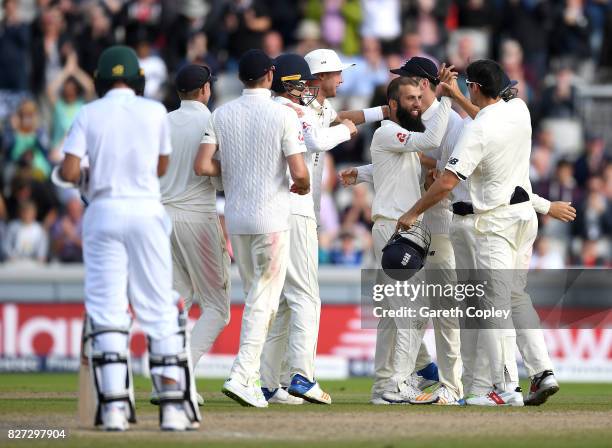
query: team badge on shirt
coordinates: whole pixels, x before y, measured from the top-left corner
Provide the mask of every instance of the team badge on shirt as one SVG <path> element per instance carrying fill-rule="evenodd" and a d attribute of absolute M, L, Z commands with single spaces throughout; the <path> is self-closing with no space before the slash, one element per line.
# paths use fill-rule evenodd
<path fill-rule="evenodd" d="M 401 142 L 399 143 L 405 143 L 406 141 L 409 137 L 409 135 L 405 133 L 398 132 L 396 135 L 397 139 Z"/>

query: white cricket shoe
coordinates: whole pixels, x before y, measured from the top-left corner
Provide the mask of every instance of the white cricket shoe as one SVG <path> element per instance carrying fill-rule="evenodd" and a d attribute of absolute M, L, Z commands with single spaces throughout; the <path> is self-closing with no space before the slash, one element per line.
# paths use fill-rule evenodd
<path fill-rule="evenodd" d="M 527 406 L 538 406 L 546 402 L 548 398 L 556 393 L 559 389 L 559 385 L 552 371 L 550 370 L 545 370 L 532 378 L 529 394 L 523 403 Z"/>
<path fill-rule="evenodd" d="M 150 403 L 154 405 L 158 405 L 160 404 L 159 397 L 157 392 L 154 388 L 150 393 L 150 397 L 149 399 Z M 204 400 L 201 394 L 196 392 L 196 398 L 197 402 L 200 407 L 204 405 Z"/>
<path fill-rule="evenodd" d="M 318 404 L 332 404 L 331 396 L 327 392 L 323 391 L 317 381 L 312 382 L 300 374 L 296 374 L 291 378 L 291 383 L 287 391 L 292 396 L 301 398 L 311 403 Z"/>
<path fill-rule="evenodd" d="M 387 391 L 382 394 L 382 398 L 390 403 L 395 404 L 410 404 L 410 401 L 416 399 L 422 392 L 414 383 L 411 376 L 406 381 L 398 383 L 396 391 Z"/>
<path fill-rule="evenodd" d="M 495 388 L 491 390 L 487 395 L 468 397 L 465 401 L 467 405 L 478 406 L 524 406 L 522 391 L 520 387 L 518 387 L 513 391 L 509 391 L 503 392 Z"/>
<path fill-rule="evenodd" d="M 424 392 L 415 398 L 409 402 L 416 405 L 421 404 L 449 405 L 459 405 L 459 401 L 445 385 L 440 386 L 431 392 Z"/>
<path fill-rule="evenodd" d="M 174 403 L 163 404 L 162 420 L 159 428 L 163 431 L 179 431 L 194 430 L 200 427 L 199 422 L 190 420 L 185 410 L 182 406 Z"/>
<path fill-rule="evenodd" d="M 262 408 L 268 407 L 268 403 L 265 398 L 261 390 L 260 380 L 258 380 L 252 385 L 244 385 L 230 377 L 223 385 L 222 391 L 225 395 L 241 404 L 243 406 L 248 406 Z"/>
<path fill-rule="evenodd" d="M 103 405 L 102 416 L 102 423 L 104 431 L 126 431 L 129 427 L 126 406 L 124 403 L 113 402 Z"/>
<path fill-rule="evenodd" d="M 382 394 L 374 394 L 371 396 L 370 403 L 370 404 L 377 405 L 389 405 L 392 404 L 388 401 L 382 398 Z"/>
<path fill-rule="evenodd" d="M 297 405 L 301 405 L 305 402 L 302 398 L 291 396 L 286 390 L 282 388 L 278 388 L 267 401 L 271 404 Z"/>

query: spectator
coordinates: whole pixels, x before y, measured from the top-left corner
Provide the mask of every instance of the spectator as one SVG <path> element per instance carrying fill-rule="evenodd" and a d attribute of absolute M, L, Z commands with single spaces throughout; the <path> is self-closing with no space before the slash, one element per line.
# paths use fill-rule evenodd
<path fill-rule="evenodd" d="M 8 216 L 6 206 L 4 199 L 0 192 L 0 262 L 4 261 L 6 257 L 4 251 L 4 247 L 2 243 L 6 238 L 6 230 L 7 232 L 6 226 L 7 218 Z"/>
<path fill-rule="evenodd" d="M 0 26 L 0 68 L 0 90 L 7 90 L 15 92 L 21 92 L 27 90 L 28 86 L 28 77 L 29 55 L 30 31 L 27 25 L 21 21 L 18 11 L 18 0 L 4 0 L 3 4 L 4 8 L 4 17 Z"/>
<path fill-rule="evenodd" d="M 583 241 L 580 253 L 580 256 L 576 264 L 585 267 L 589 268 L 598 267 L 602 267 L 606 266 L 606 262 L 603 256 L 599 253 L 598 242 L 593 240 L 586 240 Z"/>
<path fill-rule="evenodd" d="M 357 246 L 355 235 L 346 231 L 340 234 L 336 243 L 330 254 L 330 260 L 331 264 L 345 266 L 360 266 L 363 258 L 363 250 L 359 249 Z"/>
<path fill-rule="evenodd" d="M 283 51 L 284 45 L 282 36 L 279 32 L 275 31 L 269 31 L 263 36 L 262 47 L 263 51 L 270 57 L 274 59 L 280 55 Z"/>
<path fill-rule="evenodd" d="M 408 60 L 413 57 L 418 56 L 427 58 L 431 60 L 438 66 L 439 62 L 431 55 L 424 52 L 422 45 L 421 38 L 417 31 L 413 30 L 406 33 L 402 36 L 402 55 L 404 60 Z"/>
<path fill-rule="evenodd" d="M 594 176 L 588 179 L 586 198 L 577 207 L 577 216 L 574 225 L 575 234 L 586 240 L 601 240 L 608 239 L 612 233 L 612 202 L 606 197 L 604 187 L 603 179 L 599 176 Z"/>
<path fill-rule="evenodd" d="M 392 52 L 397 50 L 396 43 L 401 34 L 401 22 L 400 0 L 361 0 L 362 12 L 363 20 L 361 26 L 361 36 L 364 38 L 373 38 L 379 40 L 387 52 Z"/>
<path fill-rule="evenodd" d="M 189 39 L 187 47 L 187 57 L 181 66 L 190 63 L 192 64 L 205 65 L 209 67 L 214 74 L 219 73 L 220 69 L 220 65 L 218 59 L 213 53 L 209 51 L 208 44 L 208 38 L 204 32 L 196 32 Z"/>
<path fill-rule="evenodd" d="M 366 107 L 370 100 L 376 87 L 387 82 L 389 70 L 383 57 L 380 44 L 377 39 L 365 37 L 362 41 L 361 45 L 363 56 L 350 59 L 356 65 L 352 68 L 343 72 L 343 82 L 338 89 L 339 95 L 351 96 L 360 98 L 363 103 L 358 107 L 351 105 L 350 109 L 356 109 Z"/>
<path fill-rule="evenodd" d="M 537 133 L 536 142 L 532 150 L 530 174 L 530 178 L 533 183 L 545 182 L 549 181 L 552 171 L 552 167 L 556 162 L 556 158 L 554 144 L 554 137 L 552 131 L 548 129 L 542 129 Z"/>
<path fill-rule="evenodd" d="M 558 5 L 554 14 L 554 27 L 551 33 L 551 56 L 561 58 L 570 58 L 575 62 L 581 62 L 588 58 L 591 52 L 590 45 L 590 24 L 584 8 L 584 0 L 566 0 L 560 5 Z"/>
<path fill-rule="evenodd" d="M 579 186 L 584 187 L 588 179 L 592 176 L 597 176 L 602 175 L 604 170 L 607 165 L 608 159 L 605 152 L 605 141 L 601 136 L 590 133 L 586 138 L 585 152 L 577 159 L 574 168 L 576 180 Z"/>
<path fill-rule="evenodd" d="M 57 217 L 57 211 L 59 203 L 55 193 L 55 187 L 49 182 L 41 182 L 32 178 L 32 169 L 29 167 L 19 167 L 15 173 L 11 181 L 10 195 L 7 199 L 6 203 L 8 216 L 9 220 L 17 219 L 20 203 L 27 201 L 32 201 L 36 205 L 37 215 L 36 220 L 42 223 L 45 229 L 49 229 Z"/>
<path fill-rule="evenodd" d="M 19 205 L 19 219 L 14 221 L 9 224 L 6 238 L 4 242 L 4 251 L 9 261 L 35 260 L 42 263 L 46 261 L 48 250 L 48 239 L 45 229 L 35 220 L 37 211 L 35 204 L 31 201 L 25 201 Z"/>
<path fill-rule="evenodd" d="M 49 156 L 49 160 L 54 163 L 58 163 L 61 159 L 60 148 L 64 138 L 78 112 L 85 103 L 93 98 L 95 94 L 93 80 L 80 68 L 78 64 L 76 51 L 72 51 L 68 56 L 66 63 L 59 76 L 50 83 L 47 88 L 47 97 L 53 109 L 52 121 L 51 148 Z"/>
<path fill-rule="evenodd" d="M 102 6 L 96 5 L 91 5 L 86 11 L 87 25 L 76 40 L 79 62 L 84 71 L 93 77 L 97 64 L 100 55 L 104 49 L 116 43 L 111 26 L 111 20 Z"/>
<path fill-rule="evenodd" d="M 543 118 L 573 118 L 575 115 L 575 105 L 576 89 L 574 85 L 574 72 L 568 67 L 564 67 L 557 71 L 554 84 L 544 90 L 541 102 L 541 114 Z"/>
<path fill-rule="evenodd" d="M 489 28 L 496 24 L 497 20 L 497 11 L 495 8 L 495 2 L 484 0 L 454 0 L 458 11 L 458 19 L 459 27 L 464 28 Z"/>
<path fill-rule="evenodd" d="M 40 122 L 40 118 L 37 107 L 35 102 L 31 100 L 25 100 L 20 105 L 16 114 L 11 117 L 11 126 L 5 137 L 5 143 L 9 161 L 32 167 L 35 177 L 39 179 L 47 179 L 51 171 L 51 165 L 47 159 L 48 141 L 46 131 Z"/>
<path fill-rule="evenodd" d="M 62 69 L 62 60 L 72 48 L 68 37 L 64 32 L 65 23 L 60 9 L 56 6 L 50 6 L 43 10 L 41 16 L 33 23 L 31 55 L 31 83 L 33 92 L 37 94 L 43 92 L 47 84 L 57 77 Z"/>
<path fill-rule="evenodd" d="M 501 59 L 501 64 L 504 70 L 510 79 L 518 81 L 517 89 L 519 97 L 529 104 L 534 99 L 533 89 L 535 83 L 533 79 L 527 72 L 523 64 L 523 52 L 518 42 L 514 40 L 507 40 L 502 44 Z"/>
<path fill-rule="evenodd" d="M 153 52 L 151 42 L 145 37 L 141 35 L 136 45 L 136 50 L 140 67 L 143 69 L 145 76 L 145 85 L 144 96 L 152 99 L 161 100 L 164 95 L 164 85 L 168 77 L 168 73 L 165 63 L 162 58 Z"/>
<path fill-rule="evenodd" d="M 51 228 L 52 248 L 53 255 L 61 262 L 73 263 L 83 261 L 82 246 L 82 228 L 83 206 L 81 201 L 78 195 L 73 195 L 67 202 L 65 208 L 67 213 L 59 218 Z"/>
<path fill-rule="evenodd" d="M 263 36 L 271 27 L 272 23 L 267 6 L 263 0 L 254 0 L 245 2 L 240 0 L 230 0 L 227 5 L 224 20 L 225 27 L 228 33 L 228 44 L 227 49 L 229 53 L 229 57 L 233 59 L 235 63 L 243 53 L 252 48 L 261 48 Z"/>
<path fill-rule="evenodd" d="M 533 254 L 531 260 L 530 269 L 542 270 L 543 269 L 563 269 L 565 265 L 563 258 L 559 252 L 551 249 L 550 240 L 545 237 L 540 237 L 535 241 Z"/>

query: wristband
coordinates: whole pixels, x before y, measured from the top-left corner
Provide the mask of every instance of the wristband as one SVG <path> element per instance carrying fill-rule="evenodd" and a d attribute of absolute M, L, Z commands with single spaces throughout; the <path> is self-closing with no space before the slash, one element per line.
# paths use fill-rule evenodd
<path fill-rule="evenodd" d="M 377 122 L 383 120 L 384 118 L 383 110 L 381 106 L 376 107 L 368 108 L 362 110 L 365 120 L 365 122 L 369 123 L 372 122 Z"/>

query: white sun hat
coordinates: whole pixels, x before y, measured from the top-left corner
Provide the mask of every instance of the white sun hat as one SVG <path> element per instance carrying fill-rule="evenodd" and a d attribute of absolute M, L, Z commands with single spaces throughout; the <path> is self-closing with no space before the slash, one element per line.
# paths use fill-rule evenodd
<path fill-rule="evenodd" d="M 348 64 L 342 63 L 335 51 L 330 49 L 318 49 L 310 52 L 304 57 L 308 64 L 312 74 L 341 71 L 355 65 L 353 62 Z"/>

